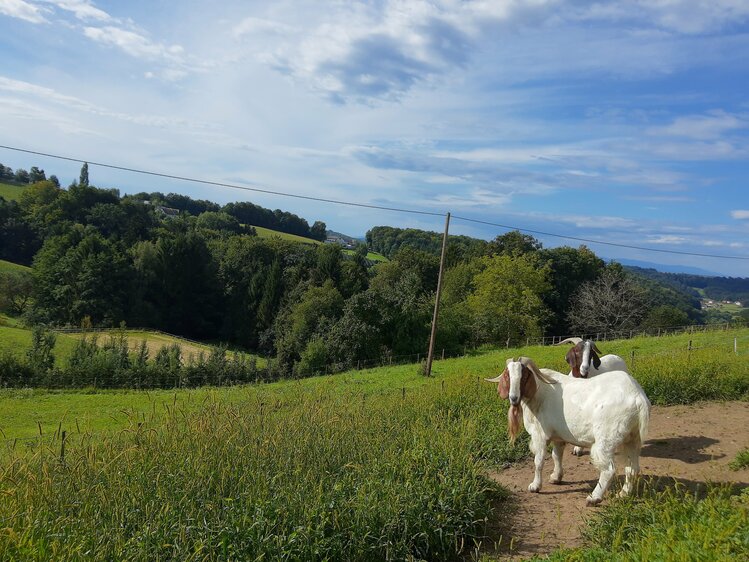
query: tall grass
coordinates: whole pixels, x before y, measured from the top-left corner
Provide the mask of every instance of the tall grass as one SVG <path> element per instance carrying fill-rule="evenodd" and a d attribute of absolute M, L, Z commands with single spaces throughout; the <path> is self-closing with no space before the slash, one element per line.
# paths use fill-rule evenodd
<path fill-rule="evenodd" d="M 712 486 L 704 498 L 682 486 L 677 485 L 661 491 L 645 491 L 643 498 L 614 501 L 590 522 L 584 533 L 587 547 L 576 550 L 560 550 L 548 558 L 553 561 L 654 560 L 749 560 L 749 489 L 739 493 L 727 487 Z"/>
<path fill-rule="evenodd" d="M 135 417 L 129 429 L 98 439 L 83 436 L 68 440 L 63 461 L 59 441 L 28 451 L 16 451 L 4 465 L 0 519 L 6 531 L 0 534 L 0 557 L 37 560 L 89 558 L 96 560 L 214 559 L 349 560 L 459 559 L 481 539 L 497 489 L 483 475 L 484 462 L 509 460 L 524 453 L 503 446 L 503 416 L 492 416 L 497 400 L 473 382 L 442 387 L 435 385 L 418 392 L 366 396 L 355 392 L 302 394 L 268 403 L 251 399 L 233 405 L 210 401 L 196 414 L 174 409 L 162 421 L 138 425 Z"/>

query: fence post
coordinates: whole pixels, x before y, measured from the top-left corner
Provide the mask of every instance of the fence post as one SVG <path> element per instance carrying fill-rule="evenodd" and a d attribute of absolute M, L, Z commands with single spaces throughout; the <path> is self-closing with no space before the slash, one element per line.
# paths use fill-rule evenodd
<path fill-rule="evenodd" d="M 634 369 L 635 363 L 635 352 L 634 348 L 631 352 L 631 368 Z"/>
<path fill-rule="evenodd" d="M 442 350 L 441 359 L 444 360 L 445 358 L 445 349 L 443 348 Z"/>

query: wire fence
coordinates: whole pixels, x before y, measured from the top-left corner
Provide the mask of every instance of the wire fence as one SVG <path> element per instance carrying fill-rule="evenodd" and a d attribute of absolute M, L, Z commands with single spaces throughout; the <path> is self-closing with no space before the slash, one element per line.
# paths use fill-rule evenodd
<path fill-rule="evenodd" d="M 8 437 L 0 426 L 0 451 L 14 451 L 20 448 L 34 449 L 43 446 L 52 451 L 59 451 L 64 458 L 65 439 L 87 440 L 99 435 L 109 435 L 154 430 L 154 423 L 162 423 L 166 416 L 185 415 L 184 405 L 192 401 L 192 394 L 183 392 L 202 388 L 181 385 L 180 376 L 174 376 L 172 387 L 148 388 L 125 388 L 115 385 L 97 385 L 95 389 L 133 390 L 146 393 L 150 390 L 172 390 L 175 394 L 165 395 L 161 393 L 151 399 L 149 411 L 142 411 L 118 409 L 116 413 L 125 415 L 124 419 L 111 417 L 122 424 L 119 428 L 95 430 L 82 427 L 78 418 L 64 423 L 60 421 L 54 430 L 45 429 L 40 421 L 36 421 L 38 434 L 33 436 Z M 722 333 L 745 327 L 730 325 L 710 330 L 700 330 L 693 332 L 683 329 L 677 334 L 694 333 L 698 337 L 694 340 L 690 339 L 681 347 L 673 347 L 661 351 L 632 349 L 627 353 L 621 353 L 634 373 L 641 362 L 666 357 L 693 357 L 701 352 L 718 350 L 728 355 L 749 356 L 749 334 Z M 402 365 L 417 362 L 425 356 L 419 353 L 391 357 L 379 362 L 359 362 L 357 367 L 362 369 L 387 365 Z M 259 377 L 254 381 L 240 381 L 228 379 L 208 381 L 205 386 L 245 385 L 273 381 Z M 404 400 L 409 392 L 405 386 L 401 388 L 393 387 L 392 392 L 401 392 Z M 698 338 L 711 331 L 717 337 L 707 340 Z M 449 355 L 440 353 L 434 360 L 449 359 Z M 285 400 L 278 398 L 275 406 L 286 404 Z M 210 399 L 211 394 L 205 394 L 201 404 Z M 53 390 L 71 390 L 67 388 L 44 387 Z M 444 392 L 445 379 L 439 381 Z M 261 408 L 266 402 L 260 401 Z M 474 351 L 466 349 L 466 354 Z M 486 351 L 498 351 L 494 348 Z"/>
<path fill-rule="evenodd" d="M 73 389 L 114 389 L 129 390 L 186 389 L 207 386 L 230 386 L 268 383 L 280 380 L 335 374 L 366 369 L 412 365 L 423 371 L 427 355 L 426 351 L 397 355 L 384 351 L 378 358 L 329 363 L 309 372 L 298 372 L 291 376 L 278 368 L 277 359 L 264 357 L 262 364 L 252 355 L 229 357 L 225 360 L 211 361 L 210 356 L 217 355 L 222 348 L 156 330 L 132 329 L 165 336 L 206 348 L 208 361 L 202 353 L 177 355 L 171 363 L 157 366 L 153 359 L 137 368 L 132 364 L 124 367 L 116 363 L 93 363 L 76 371 L 72 369 L 54 369 L 48 373 L 25 380 L 0 372 L 0 387 L 22 388 L 26 387 L 47 388 L 52 390 Z M 746 327 L 744 323 L 723 323 L 721 324 L 693 325 L 645 330 L 608 331 L 581 335 L 602 343 L 638 337 L 662 337 L 684 334 L 697 335 L 711 333 L 720 334 Z M 477 346 L 464 345 L 462 349 L 438 349 L 433 358 L 437 361 L 497 350 L 485 344 Z M 526 338 L 526 346 L 549 346 L 558 344 L 571 335 Z M 108 333 L 113 336 L 123 333 L 121 329 L 102 329 L 84 330 L 65 328 L 58 331 L 65 333 Z M 739 354 L 746 351 L 741 338 L 733 337 L 732 344 L 734 353 Z M 690 340 L 685 348 L 697 350 Z M 729 337 L 723 349 L 730 349 Z M 504 347 L 518 347 L 518 341 Z"/>

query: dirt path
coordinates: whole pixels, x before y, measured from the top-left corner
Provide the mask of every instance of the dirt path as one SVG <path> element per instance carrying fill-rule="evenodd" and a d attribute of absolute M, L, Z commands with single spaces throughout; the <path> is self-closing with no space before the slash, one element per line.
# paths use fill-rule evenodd
<path fill-rule="evenodd" d="M 749 470 L 733 471 L 727 468 L 738 452 L 749 445 L 749 403 L 739 402 L 718 403 L 711 402 L 687 406 L 653 407 L 648 438 L 642 450 L 640 462 L 643 477 L 672 482 L 674 478 L 691 487 L 699 487 L 705 482 L 735 482 L 749 485 Z M 498 524 L 502 540 L 495 553 L 513 559 L 520 559 L 548 553 L 560 546 L 575 547 L 581 544 L 580 530 L 586 519 L 597 508 L 587 508 L 585 504 L 586 497 L 598 479 L 598 473 L 590 463 L 587 452 L 580 458 L 573 456 L 568 445 L 564 458 L 564 482 L 559 485 L 548 484 L 548 479 L 553 467 L 552 461 L 548 456 L 544 466 L 543 488 L 539 494 L 528 493 L 527 487 L 533 477 L 533 464 L 531 460 L 490 475 L 512 493 L 512 502 L 516 511 L 508 525 Z M 604 502 L 611 496 L 609 491 Z"/>

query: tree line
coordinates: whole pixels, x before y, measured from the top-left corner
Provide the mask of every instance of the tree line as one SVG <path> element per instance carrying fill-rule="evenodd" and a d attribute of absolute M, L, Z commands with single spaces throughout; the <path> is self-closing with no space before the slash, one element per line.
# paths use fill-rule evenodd
<path fill-rule="evenodd" d="M 377 227 L 366 234 L 370 248 L 390 255 L 390 262 L 373 265 L 366 258 L 365 244 L 349 255 L 336 244 L 309 245 L 258 237 L 245 221 L 260 208 L 250 203 L 235 203 L 223 207 L 184 196 L 144 198 L 143 194 L 120 196 L 119 191 L 90 185 L 86 166 L 79 180 L 64 190 L 46 179 L 30 184 L 17 202 L 0 199 L 0 259 L 33 265 L 32 273 L 4 277 L 0 307 L 22 316 L 31 325 L 68 326 L 128 326 L 152 328 L 193 338 L 227 343 L 271 357 L 272 377 L 302 376 L 354 367 L 360 362 L 384 360 L 401 355 L 422 353 L 427 349 L 439 264 L 438 233 Z M 450 237 L 436 347 L 451 355 L 479 345 L 515 345 L 546 334 L 579 334 L 657 326 L 671 326 L 704 321 L 699 305 L 674 288 L 636 278 L 615 263 L 606 263 L 585 246 L 545 248 L 534 237 L 513 231 L 486 242 L 466 237 Z M 176 218 L 157 213 L 157 205 L 143 203 L 158 201 L 182 209 Z"/>

